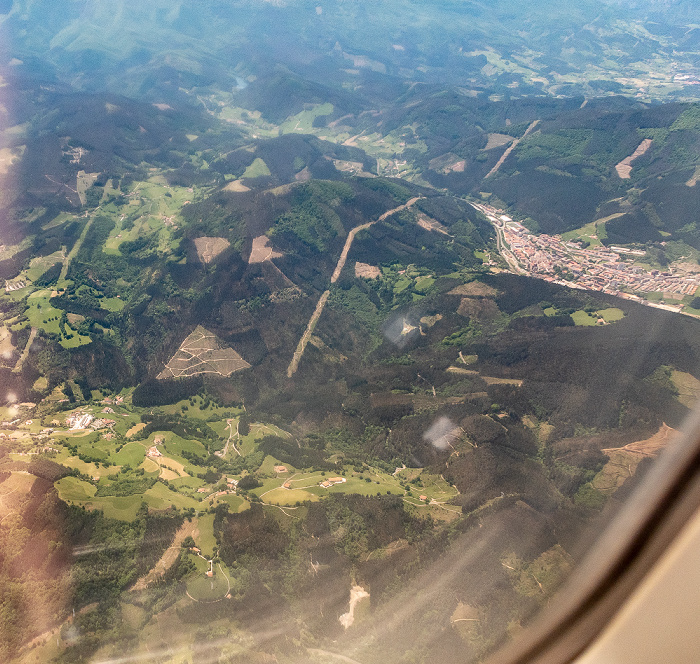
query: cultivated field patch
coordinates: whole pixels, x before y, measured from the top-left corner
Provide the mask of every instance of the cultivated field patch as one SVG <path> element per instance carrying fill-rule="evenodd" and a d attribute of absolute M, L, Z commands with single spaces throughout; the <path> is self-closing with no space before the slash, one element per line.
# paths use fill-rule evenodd
<path fill-rule="evenodd" d="M 489 150 L 506 145 L 514 140 L 514 137 L 509 135 L 496 133 L 489 133 L 487 145 L 482 149 Z"/>
<path fill-rule="evenodd" d="M 0 483 L 0 519 L 1 519 L 13 512 L 24 500 L 29 493 L 35 481 L 35 477 L 26 473 L 13 472 L 4 482 Z"/>
<path fill-rule="evenodd" d="M 598 315 L 605 320 L 605 322 L 609 323 L 618 321 L 624 318 L 624 313 L 621 309 L 614 307 L 604 309 L 598 311 Z"/>
<path fill-rule="evenodd" d="M 615 166 L 615 169 L 618 175 L 622 179 L 629 179 L 631 176 L 632 166 L 632 162 L 640 156 L 646 153 L 652 143 L 652 140 L 647 138 L 643 140 L 633 153 Z"/>
<path fill-rule="evenodd" d="M 181 545 L 183 541 L 187 536 L 191 536 L 196 539 L 198 532 L 198 520 L 195 516 L 191 521 L 185 521 L 176 533 L 173 541 L 170 547 L 166 550 L 158 561 L 154 566 L 144 577 L 140 578 L 132 588 L 132 590 L 142 590 L 146 588 L 148 584 L 154 581 L 169 569 L 177 559 L 181 551 Z"/>
<path fill-rule="evenodd" d="M 134 521 L 142 502 L 151 503 L 144 495 L 121 496 L 112 496 L 93 498 L 84 504 L 85 509 L 90 509 L 103 510 L 105 517 L 126 521 Z"/>
<path fill-rule="evenodd" d="M 601 450 L 608 456 L 609 460 L 591 483 L 594 489 L 608 495 L 614 493 L 629 477 L 633 476 L 640 462 L 647 457 L 655 458 L 665 447 L 672 443 L 678 432 L 664 423 L 655 434 L 647 439 L 631 443 L 620 448 L 613 448 Z"/>
<path fill-rule="evenodd" d="M 267 165 L 264 160 L 258 157 L 247 167 L 240 179 L 254 179 L 258 177 L 267 176 L 272 175 Z"/>
<path fill-rule="evenodd" d="M 497 291 L 493 288 L 485 284 L 478 281 L 474 281 L 458 286 L 447 293 L 453 295 L 459 295 L 469 297 L 493 297 L 497 295 Z"/>
<path fill-rule="evenodd" d="M 239 180 L 234 180 L 225 186 L 224 189 L 225 191 L 229 191 L 241 193 L 248 191 L 250 191 L 250 188 L 246 186 Z"/>
<path fill-rule="evenodd" d="M 198 518 L 198 534 L 193 537 L 198 547 L 200 548 L 203 555 L 208 558 L 212 557 L 217 543 L 214 534 L 214 514 L 206 514 Z"/>
<path fill-rule="evenodd" d="M 224 345 L 219 338 L 201 326 L 197 326 L 193 332 L 183 341 L 179 349 L 157 377 L 159 379 L 187 377 L 203 374 L 215 374 L 227 377 L 233 373 L 251 367 L 234 349 Z"/>
<path fill-rule="evenodd" d="M 270 240 L 266 235 L 257 236 L 253 241 L 250 256 L 248 260 L 249 264 L 260 263 L 277 258 L 282 257 L 283 254 L 273 249 L 269 244 Z"/>
<path fill-rule="evenodd" d="M 210 263 L 214 258 L 220 254 L 230 246 L 230 243 L 227 239 L 218 237 L 199 237 L 194 240 L 195 245 L 199 259 L 206 264 Z"/>
<path fill-rule="evenodd" d="M 76 502 L 81 503 L 85 502 L 93 498 L 97 490 L 95 486 L 88 482 L 75 477 L 65 477 L 54 483 L 61 499 L 68 503 Z"/>
<path fill-rule="evenodd" d="M 578 310 L 571 314 L 571 318 L 575 321 L 573 322 L 578 326 L 596 326 L 596 319 L 586 312 L 582 310 Z"/>
<path fill-rule="evenodd" d="M 355 262 L 355 276 L 358 278 L 368 278 L 373 279 L 381 277 L 381 269 L 377 266 L 359 262 Z"/>
<path fill-rule="evenodd" d="M 294 505 L 298 502 L 311 501 L 316 501 L 320 500 L 319 496 L 313 494 L 305 490 L 295 489 L 291 489 L 277 488 L 265 494 L 263 500 L 270 504 L 286 506 Z"/>
<path fill-rule="evenodd" d="M 145 428 L 147 424 L 140 422 L 133 425 L 126 433 L 126 437 L 129 438 L 135 435 Z"/>
<path fill-rule="evenodd" d="M 214 567 L 214 576 L 208 577 L 203 573 L 198 574 L 187 582 L 187 593 L 193 599 L 200 602 L 214 602 L 222 599 L 228 594 L 230 586 L 225 574 L 218 569 L 218 565 Z"/>
<path fill-rule="evenodd" d="M 671 371 L 671 379 L 678 392 L 678 400 L 684 405 L 689 408 L 694 408 L 700 398 L 700 380 L 688 373 L 675 370 Z"/>

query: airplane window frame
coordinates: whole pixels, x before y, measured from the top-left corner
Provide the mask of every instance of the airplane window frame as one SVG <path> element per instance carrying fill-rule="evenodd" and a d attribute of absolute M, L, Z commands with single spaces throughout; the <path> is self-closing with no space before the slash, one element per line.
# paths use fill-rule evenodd
<path fill-rule="evenodd" d="M 682 427 L 681 435 L 658 459 L 645 478 L 606 527 L 582 562 L 554 597 L 551 603 L 522 634 L 486 660 L 487 664 L 562 664 L 575 661 L 598 637 L 645 579 L 688 522 L 700 509 L 700 403 Z"/>

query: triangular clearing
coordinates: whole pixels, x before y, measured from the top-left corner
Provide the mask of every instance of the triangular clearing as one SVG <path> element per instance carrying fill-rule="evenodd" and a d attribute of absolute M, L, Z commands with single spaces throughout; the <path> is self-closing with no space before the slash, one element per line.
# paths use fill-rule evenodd
<path fill-rule="evenodd" d="M 235 350 L 227 346 L 215 335 L 201 326 L 197 326 L 193 332 L 183 341 L 180 347 L 157 377 L 159 379 L 186 377 L 203 374 L 215 374 L 228 377 L 233 373 L 251 367 Z"/>

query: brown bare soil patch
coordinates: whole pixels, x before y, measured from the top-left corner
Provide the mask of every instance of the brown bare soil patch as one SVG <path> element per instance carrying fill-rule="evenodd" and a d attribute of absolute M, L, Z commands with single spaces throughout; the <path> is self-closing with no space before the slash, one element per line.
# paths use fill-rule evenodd
<path fill-rule="evenodd" d="M 456 313 L 460 315 L 478 320 L 494 320 L 500 313 L 496 304 L 493 300 L 485 298 L 477 298 L 470 297 L 462 299 Z"/>
<path fill-rule="evenodd" d="M 619 448 L 610 448 L 601 450 L 610 458 L 608 462 L 593 480 L 592 485 L 601 492 L 609 495 L 615 492 L 626 480 L 634 474 L 640 462 L 647 457 L 655 458 L 667 446 L 672 443 L 678 432 L 664 423 L 654 435 L 647 439 L 631 443 Z"/>
<path fill-rule="evenodd" d="M 426 230 L 435 232 L 439 232 L 445 235 L 449 235 L 447 228 L 442 224 L 436 220 L 426 216 L 427 215 L 421 215 L 417 222 L 418 226 Z"/>
<path fill-rule="evenodd" d="M 209 373 L 229 377 L 232 373 L 251 367 L 234 349 L 224 345 L 219 338 L 201 326 L 197 326 L 193 332 L 183 341 L 179 349 L 157 377 L 159 379 L 185 377 Z"/>
<path fill-rule="evenodd" d="M 523 383 L 523 379 L 514 379 L 493 377 L 481 376 L 482 379 L 489 385 L 503 384 L 514 385 L 520 387 Z"/>
<path fill-rule="evenodd" d="M 269 237 L 262 235 L 257 237 L 253 240 L 251 252 L 250 256 L 248 260 L 249 264 L 260 263 L 284 256 L 283 254 L 273 249 L 269 244 Z"/>
<path fill-rule="evenodd" d="M 79 314 L 69 313 L 67 315 L 68 322 L 73 326 L 80 323 L 85 320 L 85 317 Z"/>
<path fill-rule="evenodd" d="M 161 476 L 165 476 L 166 470 L 170 473 L 174 473 L 174 477 L 169 477 L 165 479 L 174 479 L 178 477 L 188 477 L 189 475 L 185 470 L 183 464 L 169 457 L 162 456 L 155 459 L 157 464 L 161 467 Z"/>
<path fill-rule="evenodd" d="M 382 275 L 379 267 L 360 262 L 356 262 L 355 267 L 355 276 L 358 278 L 372 278 L 370 279 L 378 278 Z"/>
<path fill-rule="evenodd" d="M 647 439 L 631 443 L 620 448 L 614 448 L 602 449 L 605 453 L 617 451 L 625 451 L 642 455 L 643 456 L 655 456 L 669 444 L 678 433 L 678 431 L 670 427 L 664 423 L 654 435 Z"/>
<path fill-rule="evenodd" d="M 452 172 L 463 172 L 467 162 L 451 152 L 445 154 L 432 159 L 429 163 L 429 169 L 445 174 Z"/>
<path fill-rule="evenodd" d="M 159 476 L 162 479 L 169 481 L 180 477 L 177 472 L 161 466 Z"/>
<path fill-rule="evenodd" d="M 689 187 L 694 187 L 697 183 L 697 182 L 700 177 L 700 166 L 696 166 L 696 168 L 693 174 L 689 180 L 684 184 Z"/>
<path fill-rule="evenodd" d="M 135 435 L 140 431 L 145 428 L 146 424 L 142 422 L 136 424 L 132 427 L 126 432 L 126 436 L 127 438 L 131 437 Z"/>
<path fill-rule="evenodd" d="M 224 187 L 224 191 L 230 191 L 240 193 L 245 192 L 250 190 L 250 188 L 241 183 L 239 180 L 234 180 L 228 184 Z"/>
<path fill-rule="evenodd" d="M 13 472 L 4 482 L 0 483 L 0 522 L 5 518 L 20 508 L 29 494 L 36 479 L 35 477 L 25 472 Z"/>
<path fill-rule="evenodd" d="M 459 396 L 451 397 L 436 397 L 431 394 L 406 394 L 378 393 L 370 395 L 370 404 L 372 408 L 399 405 L 413 405 L 416 410 L 429 410 L 443 405 L 463 403 L 464 397 Z"/>
<path fill-rule="evenodd" d="M 497 291 L 491 287 L 478 281 L 474 281 L 469 283 L 463 284 L 451 290 L 448 294 L 453 295 L 460 295 L 468 297 L 492 297 L 496 295 Z"/>
<path fill-rule="evenodd" d="M 212 237 L 199 237 L 194 240 L 195 245 L 199 259 L 206 264 L 210 263 L 212 260 L 230 246 L 230 242 L 226 238 Z"/>
<path fill-rule="evenodd" d="M 627 157 L 615 166 L 616 171 L 621 179 L 628 179 L 631 177 L 632 163 L 635 159 L 644 154 L 648 150 L 651 145 L 652 141 L 651 139 L 644 139 L 636 149 L 633 154 Z"/>
<path fill-rule="evenodd" d="M 175 562 L 181 550 L 181 545 L 185 538 L 190 534 L 195 540 L 199 535 L 198 522 L 198 518 L 194 518 L 189 522 L 185 522 L 178 530 L 175 535 L 173 542 L 155 565 L 145 576 L 140 578 L 134 585 L 131 590 L 143 590 L 152 582 L 167 571 Z"/>
<path fill-rule="evenodd" d="M 487 145 L 485 146 L 484 150 L 490 150 L 494 148 L 499 147 L 506 145 L 514 140 L 513 136 L 503 134 L 495 133 L 489 133 Z"/>

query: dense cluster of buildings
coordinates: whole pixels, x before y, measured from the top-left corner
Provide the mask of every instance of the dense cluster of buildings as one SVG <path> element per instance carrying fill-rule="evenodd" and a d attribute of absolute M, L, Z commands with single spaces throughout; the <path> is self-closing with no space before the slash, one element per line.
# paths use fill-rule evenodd
<path fill-rule="evenodd" d="M 93 414 L 77 410 L 66 418 L 66 426 L 71 430 L 80 430 L 90 428 L 96 430 L 106 428 L 110 428 L 116 423 L 115 420 L 104 418 L 95 418 Z"/>
<path fill-rule="evenodd" d="M 621 256 L 644 256 L 644 251 L 619 247 L 606 247 L 584 248 L 577 243 L 563 240 L 559 235 L 534 235 L 521 224 L 510 219 L 499 210 L 486 205 L 476 206 L 487 215 L 520 267 L 531 276 L 562 284 L 570 287 L 601 291 L 617 295 L 624 291 L 643 293 L 657 292 L 681 296 L 693 295 L 700 285 L 700 274 L 685 272 L 677 268 L 669 268 L 665 271 L 657 270 L 646 270 L 630 261 L 621 260 Z M 680 307 L 668 307 L 678 311 Z"/>

